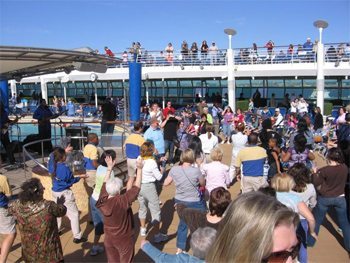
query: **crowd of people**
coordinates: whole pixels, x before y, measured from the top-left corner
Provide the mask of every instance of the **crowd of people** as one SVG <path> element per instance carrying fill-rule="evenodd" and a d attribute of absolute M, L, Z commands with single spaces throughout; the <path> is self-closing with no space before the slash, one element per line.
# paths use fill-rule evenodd
<path fill-rule="evenodd" d="M 225 63 L 226 52 L 219 49 L 214 40 L 209 45 L 205 39 L 199 44 L 195 41 L 189 44 L 185 39 L 181 44 L 177 51 L 170 41 L 163 50 L 156 54 L 148 51 L 141 46 L 140 42 L 133 42 L 129 49 L 117 55 L 122 59 L 122 65 L 126 66 L 128 62 L 134 61 L 149 64 L 167 64 L 172 65 L 176 62 L 181 62 L 194 65 L 199 63 L 201 64 L 205 63 L 211 65 L 215 65 Z M 273 61 L 277 63 L 292 61 L 315 62 L 316 60 L 318 39 L 312 42 L 309 36 L 304 44 L 291 44 L 287 47 L 280 47 L 275 45 L 274 41 L 270 40 L 265 44 L 259 47 L 255 42 L 250 48 L 241 48 L 235 56 L 235 62 L 239 64 L 252 64 Z M 343 59 L 350 59 L 350 43 L 341 43 L 336 46 L 330 45 L 325 52 L 327 61 L 339 63 Z M 105 55 L 111 57 L 117 56 L 107 47 L 105 47 Z"/>
<path fill-rule="evenodd" d="M 349 173 L 350 114 L 346 108 L 340 108 L 338 120 L 330 120 L 325 126 L 320 110 L 316 108 L 314 114 L 310 115 L 305 98 L 290 98 L 289 111 L 283 115 L 278 107 L 273 114 L 264 108 L 260 113 L 254 110 L 243 112 L 240 108 L 235 111 L 227 105 L 223 110 L 217 101 L 210 110 L 205 100 L 199 101 L 194 109 L 186 107 L 178 112 L 169 100 L 163 110 L 155 103 L 143 110 L 142 119 L 134 123 L 133 131 L 124 142 L 128 177 L 124 190 L 124 183 L 113 170 L 116 162 L 116 152 L 107 149 L 101 156 L 98 150 L 99 138 L 95 133 L 89 133 L 83 152 L 84 171 L 75 177 L 66 160 L 72 150 L 71 146 L 54 148 L 49 160 L 48 171 L 52 178 L 52 201 L 43 200 L 44 188 L 38 179 L 31 179 L 22 185 L 18 200 L 9 202 L 10 190 L 6 177 L 0 176 L 0 233 L 5 236 L 1 248 L 1 262 L 5 262 L 16 235 L 16 222 L 21 236 L 22 256 L 25 261 L 31 262 L 48 261 L 61 263 L 64 259 L 59 234 L 62 216 L 66 215 L 70 221 L 74 244 L 87 242 L 80 229 L 79 213 L 71 186 L 81 180 L 87 185 L 92 219 L 94 226 L 94 242 L 89 254 L 93 256 L 105 252 L 109 262 L 132 262 L 134 257 L 134 223 L 131 206 L 137 199 L 139 204 L 138 213 L 142 250 L 156 262 L 178 262 L 182 261 L 199 262 L 273 262 L 297 259 L 301 262 L 308 262 L 307 247 L 315 244 L 323 220 L 329 208 L 335 208 L 338 225 L 343 235 L 343 245 L 350 257 L 350 231 L 348 203 Z M 162 252 L 151 244 L 165 242 L 169 237 L 162 227 L 163 219 L 160 196 L 160 191 L 166 191 L 171 184 L 175 185 L 174 205 L 180 220 L 177 228 L 176 241 L 177 253 L 172 255 Z M 319 144 L 324 144 L 327 149 L 325 156 L 327 163 L 325 167 L 317 167 L 315 162 L 316 150 Z M 230 166 L 222 162 L 225 153 L 219 146 L 224 143 L 232 145 Z M 239 184 L 241 194 L 233 199 L 228 189 L 234 184 Z M 107 133 L 111 130 L 106 116 L 104 128 Z M 193 255 L 187 254 L 189 237 Z M 330 125 L 335 125 L 335 135 L 330 135 Z M 104 234 L 104 247 L 99 243 Z M 258 98 L 257 94 L 252 99 L 252 104 Z M 321 141 L 315 138 L 321 132 Z M 112 103 L 104 106 L 114 108 Z M 148 222 L 148 210 L 151 216 Z"/>

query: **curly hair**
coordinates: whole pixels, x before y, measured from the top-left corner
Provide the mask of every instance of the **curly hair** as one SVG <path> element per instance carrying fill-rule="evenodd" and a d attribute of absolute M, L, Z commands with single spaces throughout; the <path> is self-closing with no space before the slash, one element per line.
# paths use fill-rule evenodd
<path fill-rule="evenodd" d="M 32 178 L 22 184 L 21 186 L 21 190 L 22 190 L 19 194 L 19 200 L 22 204 L 28 202 L 37 202 L 43 200 L 43 198 L 44 188 L 39 179 L 35 178 Z"/>
<path fill-rule="evenodd" d="M 140 153 L 141 157 L 149 157 L 153 155 L 155 148 L 154 144 L 152 143 L 154 142 L 147 141 L 145 142 L 141 145 Z"/>

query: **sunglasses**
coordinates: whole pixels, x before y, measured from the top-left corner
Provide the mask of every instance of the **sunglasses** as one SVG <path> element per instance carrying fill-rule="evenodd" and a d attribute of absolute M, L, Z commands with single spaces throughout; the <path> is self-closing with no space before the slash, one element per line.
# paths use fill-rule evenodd
<path fill-rule="evenodd" d="M 262 263 L 282 263 L 287 262 L 287 261 L 290 256 L 293 260 L 298 256 L 301 244 L 301 239 L 302 238 L 298 237 L 298 243 L 293 247 L 292 251 L 280 251 L 271 253 L 268 257 L 262 260 Z"/>

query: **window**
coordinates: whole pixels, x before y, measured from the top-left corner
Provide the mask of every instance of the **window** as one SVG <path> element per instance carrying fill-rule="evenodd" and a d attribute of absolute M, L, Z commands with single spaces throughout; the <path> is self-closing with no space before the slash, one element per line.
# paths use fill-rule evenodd
<path fill-rule="evenodd" d="M 190 80 L 180 80 L 179 82 L 179 86 L 182 87 L 192 87 L 192 81 Z"/>
<path fill-rule="evenodd" d="M 220 84 L 218 80 L 206 80 L 206 83 L 207 87 L 220 87 Z"/>
<path fill-rule="evenodd" d="M 316 88 L 316 79 L 304 79 L 303 82 L 303 87 L 306 88 Z"/>
<path fill-rule="evenodd" d="M 268 85 L 269 89 L 270 87 L 277 88 L 277 87 L 284 88 L 284 80 L 282 79 L 271 79 L 273 80 L 268 80 Z"/>
<path fill-rule="evenodd" d="M 302 80 L 300 79 L 286 79 L 285 81 L 285 85 L 286 89 L 293 89 L 297 87 L 302 87 Z M 290 92 L 290 90 L 289 90 L 285 92 Z M 300 91 L 299 92 L 300 94 Z"/>
<path fill-rule="evenodd" d="M 202 81 L 200 80 L 193 80 L 192 83 L 193 83 L 193 87 L 202 87 Z"/>
<path fill-rule="evenodd" d="M 342 88 L 341 99 L 346 100 L 350 100 L 350 80 L 348 80 L 344 79 L 343 81 L 342 79 Z"/>
<path fill-rule="evenodd" d="M 315 88 L 304 88 L 303 91 L 303 97 L 307 99 L 307 100 L 312 99 L 317 99 L 312 97 L 313 93 L 315 90 Z"/>
<path fill-rule="evenodd" d="M 268 94 L 267 95 L 268 98 L 272 98 L 271 97 L 273 93 L 275 94 L 275 98 L 277 99 L 281 99 L 284 98 L 284 89 L 282 88 L 271 88 L 269 87 L 267 91 Z"/>
<path fill-rule="evenodd" d="M 236 82 L 236 87 L 249 87 L 250 89 L 250 80 L 246 80 L 242 79 L 244 80 L 240 79 L 237 79 Z"/>
<path fill-rule="evenodd" d="M 330 88 L 334 87 L 332 88 L 337 88 L 339 87 L 338 82 L 336 79 L 325 79 L 325 88 Z"/>
<path fill-rule="evenodd" d="M 177 91 L 179 90 L 176 88 L 169 88 L 168 91 L 168 97 L 174 97 L 178 96 Z"/>
<path fill-rule="evenodd" d="M 189 97 L 193 98 L 195 96 L 194 91 L 194 89 L 192 88 L 183 88 L 182 90 L 181 88 L 182 94 L 182 96 L 185 97 Z"/>
<path fill-rule="evenodd" d="M 115 81 L 111 82 L 112 87 L 115 88 L 122 88 L 123 86 L 123 82 L 121 81 Z"/>
<path fill-rule="evenodd" d="M 175 80 L 176 81 L 172 80 L 173 81 L 169 80 L 168 81 L 164 81 L 166 82 L 168 87 L 178 87 L 178 82 Z"/>
<path fill-rule="evenodd" d="M 264 87 L 264 81 L 262 80 L 258 80 L 254 79 L 256 80 L 251 80 L 251 86 L 253 87 L 260 88 Z"/>

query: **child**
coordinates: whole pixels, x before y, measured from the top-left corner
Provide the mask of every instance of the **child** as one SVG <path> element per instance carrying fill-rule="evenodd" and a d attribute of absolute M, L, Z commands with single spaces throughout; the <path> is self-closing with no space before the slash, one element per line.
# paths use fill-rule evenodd
<path fill-rule="evenodd" d="M 213 149 L 212 148 L 210 155 L 212 162 L 208 163 L 202 165 L 202 172 L 206 179 L 206 188 L 208 191 L 209 196 L 210 192 L 214 189 L 218 187 L 223 187 L 226 189 L 228 188 L 231 182 L 229 174 L 229 167 L 226 165 L 222 163 L 223 152 L 221 148 L 217 147 Z"/>
<path fill-rule="evenodd" d="M 138 198 L 139 203 L 140 207 L 139 206 L 140 231 L 140 236 L 145 237 L 147 232 L 145 227 L 146 221 L 147 209 L 149 208 L 151 214 L 153 227 L 155 230 L 154 242 L 159 243 L 167 240 L 168 236 L 164 234 L 159 232 L 160 216 L 160 202 L 158 194 L 156 188 L 156 181 L 162 180 L 162 174 L 159 170 L 155 159 L 153 155 L 155 151 L 154 143 L 148 141 L 143 143 L 141 147 L 141 157 L 143 160 L 142 179 L 140 192 Z"/>
<path fill-rule="evenodd" d="M 54 201 L 59 197 L 64 196 L 65 200 L 64 204 L 67 209 L 66 216 L 70 219 L 72 231 L 74 237 L 73 242 L 77 244 L 78 243 L 86 242 L 88 240 L 82 236 L 80 229 L 79 218 L 79 212 L 75 200 L 74 194 L 70 188 L 73 184 L 78 182 L 82 178 L 87 178 L 86 174 L 82 174 L 78 177 L 74 177 L 73 174 L 69 168 L 65 163 L 66 157 L 66 153 L 64 149 L 59 147 L 54 150 L 53 154 L 54 160 L 54 165 L 52 173 L 53 179 L 52 193 Z M 58 218 L 57 222 L 58 224 L 58 230 L 61 226 L 61 218 Z"/>
<path fill-rule="evenodd" d="M 95 184 L 96 178 L 96 170 L 98 166 L 98 160 L 99 156 L 97 146 L 99 143 L 99 139 L 96 133 L 91 133 L 87 135 L 87 140 L 88 142 L 86 146 L 85 146 L 83 150 L 85 165 L 84 164 L 85 168 L 87 175 L 88 173 L 88 178 L 85 180 L 90 189 L 88 190 L 91 191 Z M 91 194 L 90 192 L 89 195 Z"/>
<path fill-rule="evenodd" d="M 287 124 L 289 128 L 294 129 L 292 130 L 296 129 L 298 121 L 295 113 L 291 113 L 289 116 Z"/>
<path fill-rule="evenodd" d="M 267 151 L 269 168 L 268 173 L 268 182 L 275 174 L 280 173 L 281 173 L 281 167 L 279 159 L 279 155 L 280 151 L 279 147 L 277 145 L 277 138 L 271 137 L 268 142 L 268 147 Z"/>

